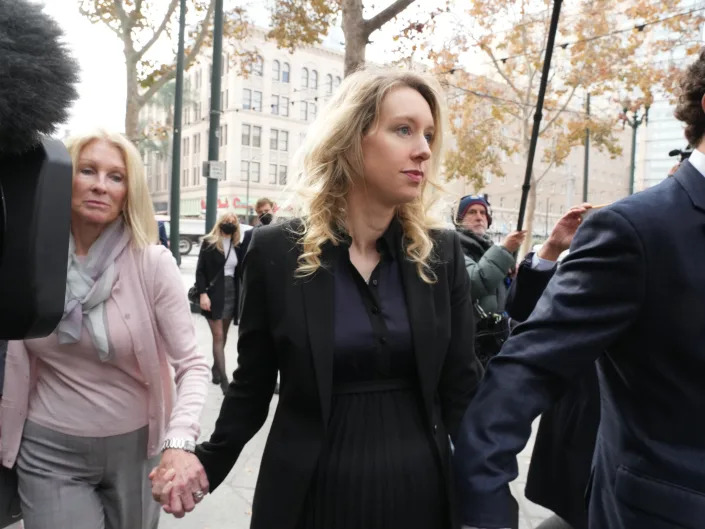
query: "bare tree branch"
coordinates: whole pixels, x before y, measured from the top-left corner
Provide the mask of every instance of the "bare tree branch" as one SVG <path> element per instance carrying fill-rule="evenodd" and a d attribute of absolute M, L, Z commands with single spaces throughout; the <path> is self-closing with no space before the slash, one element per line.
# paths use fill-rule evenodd
<path fill-rule="evenodd" d="M 395 2 L 371 18 L 364 21 L 365 30 L 368 36 L 373 32 L 381 27 L 390 20 L 396 16 L 416 0 L 396 0 Z"/>
<path fill-rule="evenodd" d="M 138 62 L 158 39 L 166 28 L 178 4 L 178 0 L 172 0 L 165 15 L 160 25 L 151 38 L 140 50 L 136 50 L 136 59 Z M 214 2 L 211 0 L 211 6 Z"/>
<path fill-rule="evenodd" d="M 496 70 L 499 74 L 512 90 L 515 94 L 518 99 L 522 101 L 521 93 L 514 84 L 511 80 L 502 70 L 499 66 L 498 61 L 491 49 L 487 46 L 481 43 L 478 43 L 481 49 L 486 52 L 491 59 Z"/>
<path fill-rule="evenodd" d="M 85 17 L 89 20 L 94 23 L 101 21 L 105 23 L 111 31 L 112 30 L 122 41 L 123 37 L 123 34 L 120 27 L 114 27 L 105 21 L 99 16 L 96 19 L 96 14 L 91 12 L 84 8 L 84 3 L 79 4 L 79 13 Z"/>
<path fill-rule="evenodd" d="M 116 11 L 120 20 L 121 26 L 125 29 L 125 33 L 129 34 L 132 27 L 129 21 L 130 19 L 124 9 L 122 5 L 122 0 L 113 0 L 113 4 L 115 5 Z"/>
<path fill-rule="evenodd" d="M 558 109 L 553 117 L 541 130 L 539 134 L 542 135 L 550 128 L 566 109 L 568 105 L 572 100 L 573 97 L 577 90 L 577 86 L 573 86 L 572 90 L 562 106 Z"/>
<path fill-rule="evenodd" d="M 197 56 L 202 46 L 209 31 L 214 10 L 215 4 L 214 0 L 211 0 L 205 17 L 202 23 L 201 28 L 192 48 L 184 60 L 184 65 L 190 65 Z M 174 67 L 154 81 L 147 91 L 140 95 L 138 100 L 140 105 L 149 100 L 163 86 L 169 81 L 175 77 L 176 72 Z"/>
<path fill-rule="evenodd" d="M 552 159 L 548 166 L 546 168 L 539 177 L 534 177 L 534 183 L 537 184 L 542 180 L 553 167 L 555 163 L 555 159 Z"/>

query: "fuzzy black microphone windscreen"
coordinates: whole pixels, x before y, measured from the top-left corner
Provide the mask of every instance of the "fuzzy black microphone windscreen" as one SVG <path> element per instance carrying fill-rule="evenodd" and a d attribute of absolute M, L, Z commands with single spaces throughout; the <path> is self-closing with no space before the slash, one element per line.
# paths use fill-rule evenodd
<path fill-rule="evenodd" d="M 70 105 L 78 96 L 74 85 L 78 79 L 78 66 L 62 41 L 63 34 L 58 24 L 42 11 L 42 7 L 25 0 L 0 0 L 0 155 L 21 153 L 34 147 L 40 140 L 40 135 L 53 133 L 57 125 L 66 121 Z"/>

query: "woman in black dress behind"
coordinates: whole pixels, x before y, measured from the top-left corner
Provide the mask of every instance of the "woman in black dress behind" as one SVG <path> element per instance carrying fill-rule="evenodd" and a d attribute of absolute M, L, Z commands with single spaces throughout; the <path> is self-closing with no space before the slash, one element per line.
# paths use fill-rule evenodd
<path fill-rule="evenodd" d="M 228 386 L 228 380 L 225 363 L 224 350 L 230 325 L 238 323 L 239 282 L 242 256 L 240 245 L 240 226 L 237 216 L 233 213 L 226 213 L 220 217 L 210 233 L 204 237 L 199 254 L 196 272 L 196 287 L 200 297 L 199 301 L 202 314 L 207 319 L 213 338 L 213 353 L 212 380 L 214 384 L 220 384 L 224 394 Z"/>
<path fill-rule="evenodd" d="M 435 79 L 414 73 L 361 71 L 348 76 L 309 135 L 304 151 L 301 219 L 263 228 L 254 233 L 245 259 L 238 364 L 212 437 L 196 449 L 212 491 L 226 478 L 244 446 L 265 422 L 277 376 L 281 372 L 280 399 L 263 456 L 254 498 L 251 527 L 255 529 L 447 529 L 458 526 L 450 494 L 450 444 L 482 373 L 473 351 L 473 331 L 468 279 L 458 238 L 454 231 L 432 229 L 427 196 L 437 177 L 443 133 L 443 96 Z M 170 513 L 184 514 L 179 497 L 195 491 L 171 489 L 165 476 L 156 476 L 152 491 Z"/>

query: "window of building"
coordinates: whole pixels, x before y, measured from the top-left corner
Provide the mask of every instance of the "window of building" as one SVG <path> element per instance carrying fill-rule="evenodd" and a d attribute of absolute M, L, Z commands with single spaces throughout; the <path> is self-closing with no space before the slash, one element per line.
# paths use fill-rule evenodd
<path fill-rule="evenodd" d="M 222 146 L 227 145 L 228 127 L 226 123 L 225 125 L 221 126 L 219 130 L 219 146 Z"/>
<path fill-rule="evenodd" d="M 182 153 L 184 156 L 188 156 L 189 154 L 189 138 L 183 138 L 182 143 Z"/>
<path fill-rule="evenodd" d="M 242 124 L 241 145 L 246 146 L 250 146 L 258 148 L 261 147 L 261 133 L 262 129 L 261 126 L 254 126 L 247 124 Z"/>
<path fill-rule="evenodd" d="M 288 152 L 288 143 L 289 135 L 288 131 L 281 130 L 275 129 L 270 129 L 270 150 L 278 150 L 284 152 Z"/>
<path fill-rule="evenodd" d="M 302 69 L 301 80 L 301 87 L 304 88 L 308 88 L 309 86 L 309 71 L 306 67 Z"/>
<path fill-rule="evenodd" d="M 282 185 L 286 185 L 287 183 L 287 166 L 283 165 L 279 165 L 279 184 Z"/>
<path fill-rule="evenodd" d="M 263 75 L 264 64 L 264 60 L 263 57 L 258 55 L 253 63 L 253 66 L 252 71 L 254 75 L 262 77 Z"/>
<path fill-rule="evenodd" d="M 272 95 L 271 112 L 273 115 L 277 115 L 280 113 L 279 110 L 279 105 L 280 99 L 278 95 Z"/>
<path fill-rule="evenodd" d="M 241 161 L 241 180 L 244 181 L 248 181 L 249 177 L 250 162 L 246 161 L 242 160 L 244 161 Z"/>
<path fill-rule="evenodd" d="M 288 117 L 289 115 L 289 106 L 290 102 L 288 97 L 284 97 L 282 96 L 280 100 L 280 114 L 283 116 Z"/>
<path fill-rule="evenodd" d="M 330 95 L 333 91 L 333 76 L 329 73 L 326 77 L 325 88 L 326 90 L 326 94 Z"/>
<path fill-rule="evenodd" d="M 309 116 L 308 116 L 310 120 L 315 120 L 315 119 L 317 115 L 317 104 L 312 102 L 308 104 L 308 112 Z"/>
<path fill-rule="evenodd" d="M 281 78 L 281 65 L 279 61 L 278 60 L 274 60 L 272 64 L 272 77 L 274 81 L 279 81 Z"/>
<path fill-rule="evenodd" d="M 289 83 L 290 81 L 290 66 L 288 62 L 284 62 L 282 66 L 281 79 L 282 83 Z"/>
<path fill-rule="evenodd" d="M 198 169 L 195 165 L 192 169 L 192 185 L 196 186 L 197 184 L 198 186 Z"/>
<path fill-rule="evenodd" d="M 187 125 L 191 123 L 190 116 L 190 108 L 188 107 L 187 106 L 184 110 L 183 117 L 183 121 L 184 125 Z"/>
<path fill-rule="evenodd" d="M 243 93 L 242 100 L 243 98 L 242 107 L 243 109 L 247 110 L 251 109 L 252 105 L 252 91 L 249 89 L 243 89 Z"/>
<path fill-rule="evenodd" d="M 340 76 L 336 76 L 335 79 L 334 88 L 336 88 L 340 86 L 341 82 L 341 78 Z"/>
<path fill-rule="evenodd" d="M 318 87 L 318 74 L 317 70 L 311 70 L 310 77 L 309 87 L 313 89 L 317 89 Z"/>
<path fill-rule="evenodd" d="M 269 167 L 269 184 L 276 184 L 277 182 L 277 165 L 275 164 L 270 164 Z"/>
<path fill-rule="evenodd" d="M 262 92 L 260 91 L 253 91 L 252 96 L 252 102 L 251 109 L 255 111 L 261 112 L 262 110 Z"/>
<path fill-rule="evenodd" d="M 301 101 L 300 104 L 300 120 L 305 121 L 309 120 L 308 119 L 308 106 L 306 101 Z"/>

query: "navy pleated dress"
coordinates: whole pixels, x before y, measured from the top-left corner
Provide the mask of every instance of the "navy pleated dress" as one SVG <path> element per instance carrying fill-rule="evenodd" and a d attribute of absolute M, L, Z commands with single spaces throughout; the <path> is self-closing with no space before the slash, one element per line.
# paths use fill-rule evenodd
<path fill-rule="evenodd" d="M 335 336 L 333 398 L 327 439 L 297 529 L 443 529 L 448 527 L 446 494 L 441 465 L 432 437 L 424 423 L 424 414 L 399 263 L 401 257 L 401 228 L 394 222 L 377 244 L 382 258 L 367 284 L 351 263 L 347 246 L 341 246 L 335 269 Z"/>

